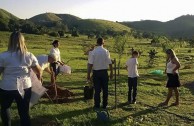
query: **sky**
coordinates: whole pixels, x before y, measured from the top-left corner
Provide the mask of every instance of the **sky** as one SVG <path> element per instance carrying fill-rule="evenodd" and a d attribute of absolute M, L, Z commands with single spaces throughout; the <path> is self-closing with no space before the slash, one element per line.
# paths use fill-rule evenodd
<path fill-rule="evenodd" d="M 192 0 L 0 0 L 0 8 L 5 10 L 9 12 L 22 19 L 27 19 L 39 14 L 50 12 L 60 14 L 70 14 L 79 17 L 83 19 L 101 19 L 113 21 L 129 21 L 152 20 L 156 20 L 164 22 L 174 19 L 183 15 L 188 15 L 186 14 L 194 15 L 194 8 Z"/>

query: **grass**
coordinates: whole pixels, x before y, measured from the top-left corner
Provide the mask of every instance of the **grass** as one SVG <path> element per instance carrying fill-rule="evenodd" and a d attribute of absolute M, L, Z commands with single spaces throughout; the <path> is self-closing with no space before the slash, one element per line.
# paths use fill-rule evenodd
<path fill-rule="evenodd" d="M 187 126 L 194 125 L 194 116 L 193 112 L 194 98 L 194 86 L 192 85 L 194 73 L 192 69 L 183 69 L 185 64 L 189 61 L 184 60 L 184 56 L 192 56 L 194 53 L 187 53 L 188 47 L 182 48 L 177 53 L 182 66 L 180 70 L 180 78 L 182 85 L 180 88 L 180 106 L 178 107 L 171 106 L 167 107 L 157 107 L 158 104 L 165 100 L 167 90 L 165 87 L 166 79 L 166 75 L 159 76 L 148 74 L 152 70 L 159 69 L 163 70 L 165 66 L 165 55 L 162 51 L 161 47 L 153 47 L 149 44 L 149 40 L 131 39 L 126 47 L 126 53 L 121 60 L 121 74 L 117 81 L 117 109 L 112 109 L 115 105 L 114 82 L 112 79 L 109 84 L 109 106 L 110 120 L 106 122 L 103 122 L 97 119 L 96 113 L 92 110 L 93 104 L 93 100 L 84 100 L 83 95 L 83 88 L 86 84 L 86 69 L 87 57 L 83 55 L 81 43 L 95 44 L 95 39 L 88 40 L 86 36 L 82 36 L 78 38 L 55 38 L 46 36 L 32 35 L 25 34 L 28 50 L 36 55 L 43 54 L 48 54 L 51 47 L 50 43 L 55 39 L 59 39 L 60 43 L 60 49 L 62 58 L 64 61 L 71 60 L 67 63 L 72 67 L 72 74 L 66 76 L 62 75 L 58 76 L 57 84 L 71 91 L 75 94 L 68 103 L 60 104 L 53 104 L 48 99 L 42 98 L 40 99 L 39 103 L 32 108 L 30 113 L 32 121 L 32 126 L 57 126 L 61 125 L 68 126 L 127 126 L 167 126 Z M 131 105 L 126 104 L 127 98 L 127 72 L 124 68 L 125 62 L 129 57 L 127 53 L 130 49 L 130 47 L 134 47 L 136 49 L 143 49 L 143 54 L 138 58 L 140 78 L 138 80 L 138 87 L 137 104 Z M 158 52 L 157 65 L 152 68 L 147 67 L 148 55 L 149 50 L 155 48 Z M 10 33 L 4 32 L 0 32 L 1 36 L 0 47 L 1 52 L 6 50 L 8 38 Z M 16 104 L 14 103 L 11 108 L 12 121 L 14 126 L 18 126 L 19 121 Z M 117 58 L 117 55 L 113 51 L 113 39 L 106 40 L 106 47 L 111 51 L 111 58 Z M 48 84 L 50 79 L 48 74 L 44 72 L 44 81 Z M 174 98 L 172 98 L 169 104 L 173 102 Z"/>

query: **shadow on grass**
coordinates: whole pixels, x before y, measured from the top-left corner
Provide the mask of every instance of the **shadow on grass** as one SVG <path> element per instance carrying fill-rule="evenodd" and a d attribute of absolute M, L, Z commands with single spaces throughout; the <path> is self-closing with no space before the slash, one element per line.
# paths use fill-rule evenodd
<path fill-rule="evenodd" d="M 183 85 L 184 87 L 189 89 L 194 96 L 194 82 L 190 82 L 192 83 L 187 83 Z"/>
<path fill-rule="evenodd" d="M 39 116 L 38 116 L 34 118 L 32 118 L 32 126 L 65 126 L 65 121 L 63 120 L 69 120 L 68 123 L 68 125 L 83 126 L 81 125 L 85 126 L 98 125 L 104 125 L 104 122 L 98 122 L 100 121 L 95 118 L 91 118 L 90 120 L 87 120 L 83 122 L 83 120 L 76 120 L 75 116 L 76 117 L 77 117 L 81 115 L 84 115 L 89 116 L 89 113 L 92 113 L 90 112 L 94 110 L 91 108 L 84 108 L 86 109 L 82 109 L 70 111 L 57 114 L 53 115 Z"/>

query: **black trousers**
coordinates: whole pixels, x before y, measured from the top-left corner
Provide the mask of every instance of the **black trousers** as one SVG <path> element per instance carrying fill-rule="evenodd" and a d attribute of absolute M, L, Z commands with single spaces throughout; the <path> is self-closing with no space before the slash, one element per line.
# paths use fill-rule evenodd
<path fill-rule="evenodd" d="M 4 90 L 0 89 L 0 97 L 1 113 L 1 117 L 3 125 L 4 126 L 11 126 L 11 122 L 10 109 L 11 105 L 13 102 L 15 100 L 20 118 L 20 125 L 23 126 L 31 126 L 30 118 L 29 113 L 29 104 L 31 96 L 31 88 L 27 88 L 29 89 L 24 89 L 25 93 L 23 99 L 22 97 L 17 90 L 10 90 L 12 91 Z"/>
<path fill-rule="evenodd" d="M 135 102 L 136 101 L 137 89 L 137 77 L 131 78 L 132 77 L 128 77 L 128 89 L 129 87 L 128 94 L 128 101 L 131 102 L 131 101 Z M 132 95 L 133 93 L 133 97 L 132 99 Z"/>
<path fill-rule="evenodd" d="M 101 89 L 103 92 L 103 108 L 106 108 L 108 103 L 107 100 L 108 102 L 108 83 L 109 79 L 107 70 L 93 70 L 93 80 L 95 92 L 94 97 L 94 107 L 99 108 L 100 106 L 101 99 L 100 97 Z"/>

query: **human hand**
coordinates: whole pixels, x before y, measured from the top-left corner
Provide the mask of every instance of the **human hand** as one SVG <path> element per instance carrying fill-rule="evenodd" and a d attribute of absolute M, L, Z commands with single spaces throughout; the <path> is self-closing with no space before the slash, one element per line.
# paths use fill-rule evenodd
<path fill-rule="evenodd" d="M 114 79 L 113 78 L 113 74 L 114 73 L 110 72 L 110 80 Z"/>

